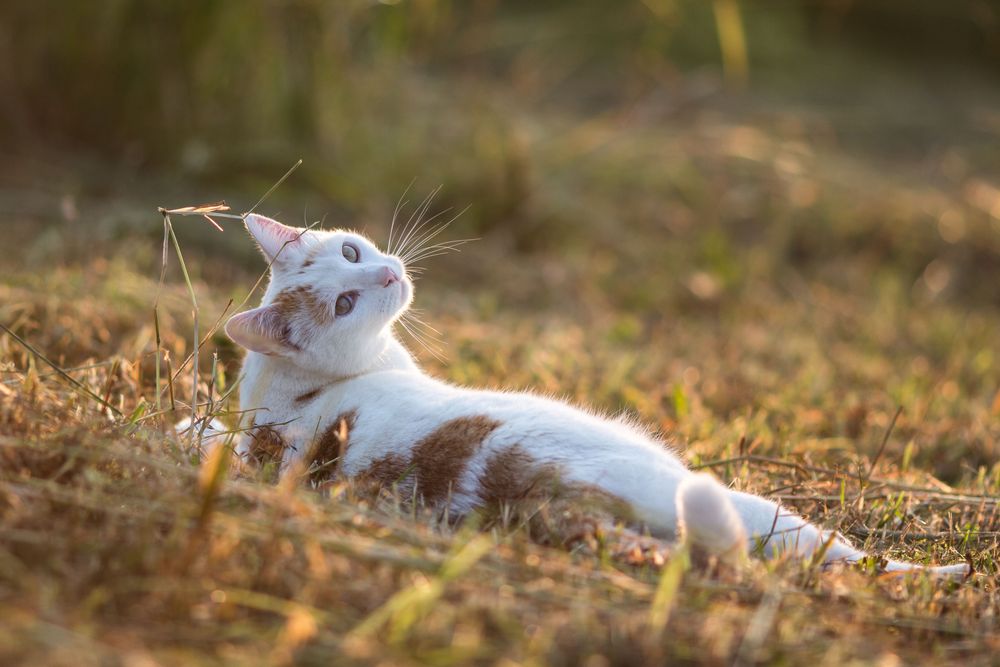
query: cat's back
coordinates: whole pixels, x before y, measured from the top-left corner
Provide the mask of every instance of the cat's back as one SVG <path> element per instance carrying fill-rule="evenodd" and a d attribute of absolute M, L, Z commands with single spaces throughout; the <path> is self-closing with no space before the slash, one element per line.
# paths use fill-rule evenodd
<path fill-rule="evenodd" d="M 523 392 L 470 389 L 456 386 L 417 372 L 391 370 L 372 373 L 325 387 L 293 401 L 296 439 L 308 441 L 342 421 L 349 426 L 351 444 L 346 462 L 348 472 L 362 469 L 372 461 L 391 454 L 407 455 L 420 446 L 491 452 L 501 452 L 513 447 L 528 448 L 541 458 L 554 462 L 581 461 L 590 449 L 600 453 L 600 460 L 644 449 L 662 463 L 665 447 L 629 420 L 607 418 L 556 399 Z"/>

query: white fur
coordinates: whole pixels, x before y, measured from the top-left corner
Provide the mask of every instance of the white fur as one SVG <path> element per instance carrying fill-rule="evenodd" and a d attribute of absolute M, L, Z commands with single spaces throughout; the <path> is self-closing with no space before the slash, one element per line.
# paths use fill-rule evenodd
<path fill-rule="evenodd" d="M 673 536 L 682 526 L 689 541 L 710 553 L 728 557 L 758 546 L 768 558 L 786 553 L 805 558 L 824 548 L 823 563 L 854 562 L 866 556 L 841 537 L 816 527 L 768 499 L 727 489 L 708 476 L 691 472 L 664 442 L 621 420 L 610 420 L 558 401 L 527 393 L 485 391 L 454 386 L 424 374 L 392 333 L 392 324 L 410 304 L 413 289 L 400 258 L 384 254 L 362 236 L 342 231 L 306 231 L 285 226 L 261 216 L 249 215 L 245 223 L 272 265 L 271 282 L 258 309 L 239 314 L 226 325 L 228 334 L 249 349 L 243 369 L 240 409 L 256 416 L 257 423 L 271 423 L 292 446 L 285 451 L 282 469 L 308 450 L 309 443 L 343 413 L 357 413 L 341 468 L 349 476 L 362 472 L 372 462 L 390 453 L 407 457 L 414 445 L 450 419 L 481 415 L 499 422 L 471 458 L 450 496 L 451 512 L 466 513 L 480 505 L 479 481 L 491 456 L 518 445 L 538 463 L 557 468 L 566 481 L 594 485 L 627 502 L 655 535 Z M 281 322 L 272 304 L 281 291 L 306 287 L 333 306 L 339 294 L 355 290 L 359 297 L 352 313 L 321 326 L 300 315 Z M 353 264 L 343 256 L 345 241 L 361 249 L 361 261 Z M 918 569 L 922 566 L 889 561 L 889 571 Z M 301 405 L 294 398 L 320 388 L 321 394 Z M 401 279 L 386 286 L 379 281 L 389 269 Z M 965 565 L 935 570 L 947 574 L 965 573 Z"/>
<path fill-rule="evenodd" d="M 676 499 L 679 531 L 691 545 L 735 564 L 739 563 L 747 554 L 748 541 L 745 528 L 733 505 L 727 497 L 728 490 L 710 475 L 702 473 L 688 475 L 680 482 Z"/>

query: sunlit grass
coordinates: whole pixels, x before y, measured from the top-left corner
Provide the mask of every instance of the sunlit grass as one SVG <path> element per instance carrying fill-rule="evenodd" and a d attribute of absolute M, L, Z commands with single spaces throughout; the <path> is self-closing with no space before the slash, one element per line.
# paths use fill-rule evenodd
<path fill-rule="evenodd" d="M 996 562 L 998 470 L 995 464 L 996 389 L 982 380 L 995 370 L 995 360 L 965 351 L 989 349 L 996 314 L 981 310 L 973 319 L 952 318 L 948 306 L 885 313 L 865 298 L 829 295 L 814 307 L 750 290 L 710 311 L 622 330 L 617 311 L 591 307 L 579 296 L 577 318 L 506 310 L 479 320 L 475 297 L 431 280 L 421 298 L 431 323 L 446 333 L 451 357 L 445 364 L 425 354 L 431 372 L 474 384 L 529 387 L 613 411 L 624 406 L 678 439 L 687 458 L 743 488 L 770 493 L 885 555 L 939 563 L 970 557 L 981 575 L 960 586 L 876 579 L 859 574 L 800 570 L 796 564 L 754 564 L 737 580 L 698 568 L 685 572 L 666 561 L 668 579 L 659 580 L 659 560 L 612 533 L 567 549 L 548 539 L 536 546 L 525 531 L 496 528 L 474 539 L 473 557 L 460 550 L 469 537 L 392 497 L 377 498 L 338 485 L 323 492 L 244 479 L 216 484 L 212 460 L 202 467 L 167 428 L 174 417 L 115 425 L 97 403 L 71 390 L 11 338 L 0 340 L 5 369 L 0 394 L 0 451 L 3 457 L 2 538 L 5 627 L 0 642 L 5 655 L 22 660 L 67 655 L 92 664 L 109 655 L 133 652 L 169 661 L 320 659 L 336 654 L 349 661 L 406 660 L 459 664 L 472 660 L 579 660 L 596 653 L 615 661 L 745 657 L 827 660 L 827 653 L 861 657 L 886 650 L 916 659 L 927 650 L 989 651 Z M 149 308 L 109 296 L 104 280 L 150 282 L 121 268 L 91 277 L 85 267 L 36 284 L 48 290 L 8 286 L 0 313 L 68 367 L 98 364 L 72 374 L 128 414 L 139 402 L 151 400 L 153 346 Z M 188 353 L 186 286 L 173 280 L 163 293 L 164 347 L 180 360 Z M 219 309 L 220 291 L 194 283 L 207 311 Z M 898 404 L 904 408 L 871 475 L 867 475 Z M 934 348 L 942 322 L 950 322 L 950 350 Z M 61 313 L 73 313 L 73 338 L 61 334 Z M 851 328 L 821 314 L 834 303 Z M 233 349 L 223 345 L 223 362 L 235 376 Z M 121 348 L 134 356 L 101 364 Z M 782 613 L 760 615 L 775 599 Z M 79 296 L 82 282 L 101 298 Z M 111 320 L 119 323 L 112 337 L 102 329 Z"/>

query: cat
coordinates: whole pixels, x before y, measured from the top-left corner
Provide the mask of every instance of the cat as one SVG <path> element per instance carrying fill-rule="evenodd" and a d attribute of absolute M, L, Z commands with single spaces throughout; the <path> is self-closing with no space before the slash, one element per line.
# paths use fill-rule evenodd
<path fill-rule="evenodd" d="M 559 401 L 528 393 L 479 390 L 455 386 L 426 375 L 393 333 L 394 324 L 413 302 L 413 285 L 403 261 L 409 253 L 385 254 L 360 233 L 293 228 L 258 214 L 245 215 L 244 224 L 270 265 L 270 281 L 260 307 L 236 314 L 224 326 L 228 337 L 247 350 L 241 377 L 241 412 L 255 421 L 242 435 L 237 450 L 243 457 L 275 462 L 282 472 L 325 448 L 344 476 L 398 485 L 403 491 L 459 517 L 495 501 L 516 501 L 544 483 L 556 494 L 590 490 L 617 499 L 654 536 L 674 539 L 681 534 L 692 547 L 726 561 L 739 561 L 754 547 L 765 556 L 813 557 L 822 564 L 855 563 L 868 556 L 837 533 L 822 529 L 767 498 L 726 488 L 709 474 L 692 472 L 668 446 L 628 420 L 606 418 Z M 888 559 L 881 566 L 887 572 L 922 570 L 945 576 L 967 575 L 966 564 L 931 567 Z"/>

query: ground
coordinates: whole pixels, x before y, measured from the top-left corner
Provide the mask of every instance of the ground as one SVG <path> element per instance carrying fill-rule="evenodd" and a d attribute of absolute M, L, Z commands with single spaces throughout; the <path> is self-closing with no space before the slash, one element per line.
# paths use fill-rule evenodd
<path fill-rule="evenodd" d="M 0 340 L 0 662 L 30 664 L 664 664 L 992 664 L 999 649 L 1000 347 L 1000 182 L 994 164 L 995 103 L 980 84 L 948 81 L 963 104 L 935 106 L 936 90 L 897 85 L 877 115 L 803 95 L 741 91 L 691 77 L 663 91 L 638 90 L 595 113 L 538 91 L 530 80 L 506 82 L 455 76 L 452 98 L 438 80 L 414 84 L 409 115 L 386 110 L 356 132 L 387 132 L 396 153 L 334 174 L 317 154 L 259 208 L 292 224 L 330 214 L 323 224 L 356 226 L 383 243 L 393 208 L 409 184 L 407 212 L 442 181 L 431 211 L 471 206 L 446 235 L 481 238 L 455 254 L 430 259 L 416 289 L 421 318 L 441 334 L 436 354 L 402 333 L 429 372 L 460 384 L 531 389 L 613 414 L 624 410 L 675 443 L 685 460 L 736 487 L 770 495 L 880 555 L 931 563 L 971 562 L 976 574 L 962 582 L 876 576 L 873 567 L 828 573 L 804 562 L 755 562 L 736 572 L 689 560 L 677 549 L 655 552 L 614 531 L 566 535 L 551 507 L 486 514 L 455 524 L 391 495 L 336 482 L 315 488 L 294 478 L 275 485 L 263 474 L 234 474 L 198 457 L 169 427 L 187 414 L 191 391 L 192 301 L 171 242 L 166 276 L 160 286 L 163 224 L 155 209 L 227 198 L 237 212 L 249 208 L 294 158 L 261 177 L 225 180 L 215 172 L 134 173 L 70 153 L 39 153 L 2 166 L 5 235 L 17 245 L 2 255 L 0 322 L 12 331 Z M 197 302 L 201 396 L 221 410 L 229 409 L 240 354 L 216 327 L 226 314 L 260 298 L 252 288 L 264 267 L 237 222 L 223 220 L 223 234 L 198 217 L 172 217 Z M 424 134 L 438 142 L 429 157 L 404 139 Z"/>

